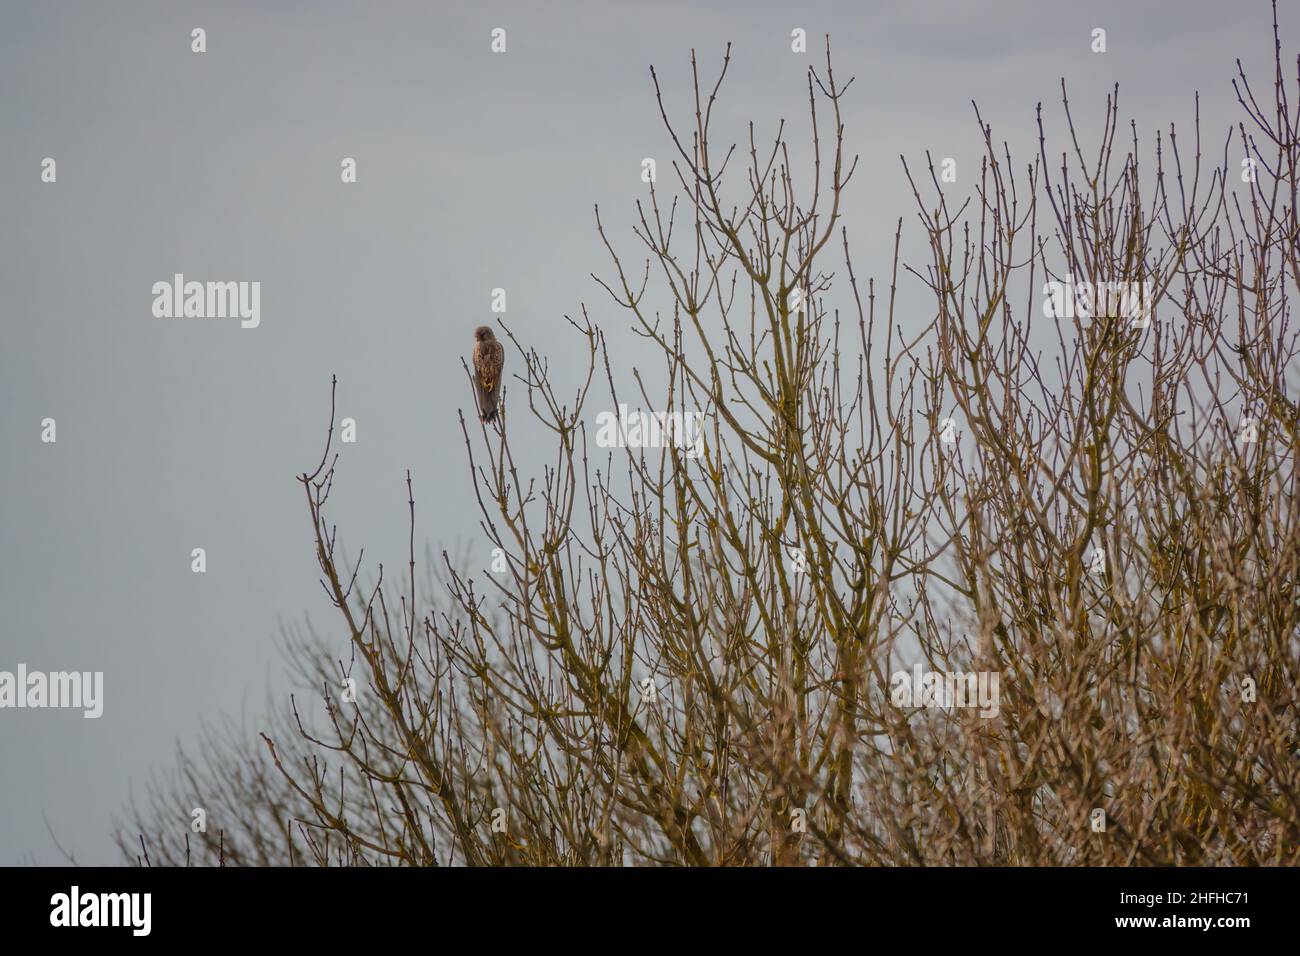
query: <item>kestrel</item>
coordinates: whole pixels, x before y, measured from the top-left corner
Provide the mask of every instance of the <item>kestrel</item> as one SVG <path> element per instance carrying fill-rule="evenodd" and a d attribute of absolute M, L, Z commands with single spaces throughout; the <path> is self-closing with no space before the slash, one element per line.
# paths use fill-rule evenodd
<path fill-rule="evenodd" d="M 485 422 L 493 421 L 497 413 L 500 385 L 504 360 L 504 346 L 495 339 L 492 329 L 487 326 L 480 326 L 475 331 L 475 343 L 472 356 L 477 394 L 480 412 L 480 421 Z"/>

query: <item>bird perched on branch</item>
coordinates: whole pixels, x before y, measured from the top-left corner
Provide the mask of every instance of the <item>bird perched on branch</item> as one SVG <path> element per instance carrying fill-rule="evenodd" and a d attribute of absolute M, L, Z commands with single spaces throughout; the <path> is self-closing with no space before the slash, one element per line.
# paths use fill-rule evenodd
<path fill-rule="evenodd" d="M 487 326 L 480 326 L 475 331 L 475 343 L 472 356 L 481 422 L 490 422 L 496 418 L 504 358 L 504 346 L 497 341 L 491 328 Z"/>

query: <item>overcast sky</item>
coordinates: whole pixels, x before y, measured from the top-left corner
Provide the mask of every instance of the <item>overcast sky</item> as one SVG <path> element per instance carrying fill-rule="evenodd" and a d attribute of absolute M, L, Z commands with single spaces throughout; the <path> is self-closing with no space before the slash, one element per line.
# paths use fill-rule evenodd
<path fill-rule="evenodd" d="M 634 338 L 588 274 L 609 272 L 591 210 L 598 203 L 613 236 L 628 249 L 643 156 L 670 159 L 647 68 L 656 65 L 671 105 L 685 108 L 691 47 L 710 76 L 730 40 L 734 64 L 721 98 L 727 135 L 804 118 L 806 65 L 830 32 L 839 77 L 858 77 L 845 107 L 849 146 L 862 157 L 846 210 L 860 277 L 887 275 L 896 219 L 906 216 L 905 248 L 915 249 L 914 218 L 898 157 L 951 156 L 973 174 L 980 151 L 970 100 L 1024 163 L 1036 152 L 1034 103 L 1056 104 L 1063 75 L 1084 134 L 1095 134 L 1106 92 L 1119 81 L 1122 115 L 1150 136 L 1173 121 L 1189 130 L 1196 90 L 1206 139 L 1216 144 L 1240 117 L 1229 82 L 1238 56 L 1265 86 L 1271 74 L 1269 13 L 1265 2 L 861 2 L 630 3 L 34 2 L 0 1 L 0 669 L 103 671 L 104 716 L 93 721 L 72 710 L 0 710 L 0 864 L 59 862 L 41 815 L 81 863 L 117 863 L 109 820 L 204 719 L 244 712 L 254 728 L 280 669 L 273 639 L 284 619 L 333 624 L 317 579 L 309 520 L 296 476 L 318 459 L 332 372 L 340 377 L 340 416 L 356 418 L 358 444 L 347 446 L 332 507 L 346 543 L 394 566 L 405 558 L 405 469 L 414 475 L 418 542 L 477 541 L 476 518 L 455 409 L 474 409 L 460 364 L 498 286 L 507 289 L 506 323 L 568 373 L 564 316 L 586 303 L 608 333 L 621 372 L 635 364 Z M 151 286 L 178 273 L 190 279 L 260 282 L 260 326 L 244 330 L 237 319 L 157 319 Z M 807 30 L 810 56 L 790 52 L 790 31 Z M 340 183 L 342 158 L 357 159 L 358 183 Z M 1090 52 L 1092 28 L 1107 29 L 1107 53 Z M 490 52 L 492 28 L 506 29 L 507 53 Z M 206 549 L 207 573 L 191 573 L 191 551 Z M 193 28 L 206 30 L 207 53 L 190 52 Z M 1300 10 L 1282 28 L 1293 56 Z M 40 441 L 44 418 L 57 420 L 57 442 Z M 43 158 L 57 161 L 57 182 L 41 182 Z"/>

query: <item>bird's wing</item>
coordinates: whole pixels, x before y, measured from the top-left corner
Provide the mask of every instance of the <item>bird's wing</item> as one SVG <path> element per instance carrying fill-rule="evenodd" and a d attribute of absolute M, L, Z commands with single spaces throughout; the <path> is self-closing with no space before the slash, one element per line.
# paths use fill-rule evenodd
<path fill-rule="evenodd" d="M 480 385 L 489 394 L 494 391 L 500 380 L 504 359 L 504 347 L 499 342 L 484 342 L 476 349 L 474 362 Z"/>

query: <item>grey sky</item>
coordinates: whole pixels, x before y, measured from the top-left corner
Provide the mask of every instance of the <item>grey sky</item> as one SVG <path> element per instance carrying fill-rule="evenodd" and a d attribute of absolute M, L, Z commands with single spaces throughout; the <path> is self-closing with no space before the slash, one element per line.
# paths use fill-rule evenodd
<path fill-rule="evenodd" d="M 104 671 L 104 717 L 85 721 L 79 711 L 0 710 L 0 864 L 58 861 L 41 813 L 81 862 L 116 862 L 109 819 L 204 718 L 246 710 L 253 726 L 279 667 L 273 639 L 281 618 L 332 624 L 317 578 L 306 509 L 295 476 L 318 457 L 331 372 L 340 376 L 340 414 L 358 420 L 358 444 L 346 447 L 333 509 L 348 544 L 394 567 L 404 558 L 406 468 L 415 477 L 418 543 L 473 538 L 476 520 L 455 408 L 474 409 L 460 366 L 496 286 L 508 290 L 507 321 L 521 339 L 552 354 L 557 378 L 570 370 L 563 317 L 587 302 L 627 372 L 636 361 L 626 323 L 588 276 L 609 273 L 591 213 L 597 202 L 614 237 L 628 253 L 642 157 L 670 158 L 648 78 L 654 62 L 673 106 L 685 107 L 691 46 L 711 77 L 730 39 L 734 65 L 722 97 L 728 136 L 751 117 L 769 134 L 782 115 L 804 131 L 804 69 L 830 32 L 838 76 L 857 76 L 846 114 L 850 146 L 863 157 L 846 212 L 860 276 L 887 276 L 896 218 L 915 221 L 897 155 L 951 157 L 973 175 L 979 155 L 971 98 L 1023 164 L 1036 148 L 1034 102 L 1055 106 L 1064 75 L 1083 132 L 1094 133 L 1106 91 L 1120 82 L 1122 119 L 1135 118 L 1146 139 L 1175 121 L 1190 134 L 1193 90 L 1200 90 L 1203 134 L 1212 154 L 1240 115 L 1229 83 L 1238 56 L 1264 87 L 1272 74 L 1268 4 L 1105 2 L 545 3 L 0 2 L 0 608 L 0 669 Z M 154 319 L 150 287 L 179 271 L 193 279 L 261 282 L 261 327 L 243 331 L 236 320 Z M 1300 11 L 1284 12 L 1284 43 L 1296 50 Z M 791 28 L 809 31 L 809 57 L 789 52 Z M 340 184 L 339 161 L 356 157 L 360 182 Z M 1107 54 L 1089 52 L 1092 27 L 1108 30 Z M 490 54 L 489 32 L 508 30 L 508 53 Z M 206 29 L 208 53 L 190 53 L 191 28 Z M 42 418 L 57 419 L 57 444 L 40 443 Z M 190 550 L 206 548 L 208 573 L 191 573 Z M 58 183 L 40 182 L 40 161 L 56 158 Z"/>

